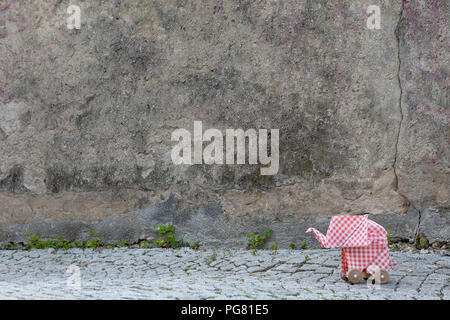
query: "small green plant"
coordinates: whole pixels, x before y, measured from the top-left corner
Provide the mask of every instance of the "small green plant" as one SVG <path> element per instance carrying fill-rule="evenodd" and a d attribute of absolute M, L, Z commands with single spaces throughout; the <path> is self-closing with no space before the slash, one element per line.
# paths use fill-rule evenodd
<path fill-rule="evenodd" d="M 276 254 L 277 250 L 277 245 L 274 243 L 273 243 L 270 248 L 272 249 L 270 250 L 273 250 Z"/>
<path fill-rule="evenodd" d="M 72 248 L 83 248 L 81 249 L 89 248 L 93 249 L 104 246 L 98 237 L 90 238 L 85 242 L 79 241 L 71 241 L 63 237 L 59 237 L 56 241 L 48 239 L 44 241 L 43 239 L 39 237 L 34 234 L 30 235 L 28 232 L 23 235 L 28 238 L 28 244 L 24 245 L 24 249 L 28 250 L 35 249 L 44 249 L 53 248 L 57 250 L 62 249 L 66 250 Z M 88 229 L 88 233 L 95 236 L 96 232 Z M 113 248 L 112 244 L 105 247 L 108 248 Z"/>
<path fill-rule="evenodd" d="M 419 245 L 421 249 L 423 249 L 427 247 L 427 242 L 425 238 L 424 237 L 420 237 L 419 240 Z"/>
<path fill-rule="evenodd" d="M 57 241 L 57 247 L 59 248 L 66 249 L 66 250 L 72 247 L 72 243 L 68 240 L 63 237 L 59 237 Z"/>
<path fill-rule="evenodd" d="M 63 237 L 59 237 L 56 241 L 48 239 L 44 241 L 42 238 L 34 234 L 25 233 L 24 236 L 28 238 L 27 243 L 21 247 L 26 250 L 37 249 L 45 249 L 52 248 L 57 250 L 62 249 L 67 250 L 73 248 L 81 248 L 83 249 L 88 248 L 95 249 L 101 247 L 108 249 L 111 249 L 118 246 L 123 247 L 128 247 L 129 245 L 127 240 L 120 241 L 118 245 L 110 244 L 103 244 L 99 238 L 93 236 L 97 234 L 97 231 L 91 229 L 87 229 L 87 233 L 90 237 L 86 242 L 80 241 L 71 241 Z M 177 249 L 175 248 L 190 246 L 193 250 L 198 250 L 200 246 L 200 243 L 196 242 L 191 246 L 186 242 L 175 239 L 174 234 L 175 228 L 170 225 L 157 225 L 158 235 L 163 237 L 155 240 L 155 244 L 157 244 L 161 247 Z M 153 246 L 148 241 L 144 240 L 137 243 L 134 247 L 145 248 L 150 248 Z M 17 250 L 19 248 L 11 242 L 3 247 L 3 249 Z"/>
<path fill-rule="evenodd" d="M 85 246 L 83 242 L 79 241 L 74 241 L 70 243 L 70 248 L 84 248 Z"/>
<path fill-rule="evenodd" d="M 195 242 L 189 247 L 194 250 L 198 250 L 201 245 L 197 242 Z"/>
<path fill-rule="evenodd" d="M 128 241 L 126 240 L 121 240 L 118 245 L 120 246 L 118 247 L 127 247 L 128 245 Z"/>
<path fill-rule="evenodd" d="M 160 247 L 168 247 L 167 243 L 163 240 L 165 239 L 161 239 L 159 238 L 154 240 L 154 244 Z"/>
<path fill-rule="evenodd" d="M 297 248 L 295 244 L 293 243 L 289 243 L 288 247 L 289 245 L 289 249 L 290 248 L 294 250 Z"/>
<path fill-rule="evenodd" d="M 28 243 L 23 247 L 28 250 L 35 249 L 40 249 L 57 248 L 57 244 L 52 240 L 47 240 L 43 241 L 43 239 L 34 234 L 30 235 L 28 232 L 23 235 L 28 238 Z"/>
<path fill-rule="evenodd" d="M 273 236 L 273 231 L 271 230 L 266 231 L 263 227 L 259 229 L 260 232 L 256 234 L 255 233 L 247 234 L 248 244 L 249 247 L 252 248 L 255 254 L 257 249 L 262 247 L 266 242 L 269 239 Z"/>
<path fill-rule="evenodd" d="M 32 249 L 44 249 L 44 244 L 42 238 L 39 237 L 34 234 L 31 235 L 30 236 L 28 232 L 23 235 L 26 237 L 28 237 L 28 242 L 25 246 L 25 248 L 29 250 Z"/>
<path fill-rule="evenodd" d="M 389 233 L 387 233 L 387 241 L 389 246 L 392 244 Z"/>
<path fill-rule="evenodd" d="M 5 250 L 18 250 L 18 248 L 15 244 L 10 242 L 11 243 L 6 244 L 3 248 Z"/>
<path fill-rule="evenodd" d="M 309 259 L 309 256 L 307 254 L 305 257 L 305 261 L 306 263 Z"/>
<path fill-rule="evenodd" d="M 94 237 L 96 238 L 92 238 L 88 239 L 84 246 L 86 248 L 90 248 L 94 249 L 99 247 L 103 245 L 102 244 L 98 237 Z"/>
<path fill-rule="evenodd" d="M 139 243 L 139 247 L 142 248 L 151 248 L 151 244 L 148 241 L 144 240 L 140 242 Z"/>
<path fill-rule="evenodd" d="M 104 246 L 98 237 L 94 237 L 97 233 L 98 232 L 93 229 L 88 228 L 86 232 L 87 232 L 90 238 L 84 243 L 82 242 L 77 241 L 73 242 L 70 246 L 75 247 L 88 248 L 95 249 L 99 247 Z"/>
<path fill-rule="evenodd" d="M 46 240 L 43 244 L 44 248 L 52 248 L 56 249 L 57 247 L 56 243 L 54 241 L 50 240 Z"/>
<path fill-rule="evenodd" d="M 301 244 L 301 248 L 303 249 L 307 249 L 307 246 L 306 241 L 302 241 Z"/>
<path fill-rule="evenodd" d="M 160 247 L 165 248 L 171 248 L 175 249 L 176 248 L 189 246 L 189 243 L 185 242 L 181 240 L 176 240 L 174 235 L 175 229 L 175 227 L 169 224 L 166 225 L 162 224 L 157 224 L 155 227 L 157 231 L 157 236 L 161 237 L 154 240 L 154 244 L 155 244 Z"/>

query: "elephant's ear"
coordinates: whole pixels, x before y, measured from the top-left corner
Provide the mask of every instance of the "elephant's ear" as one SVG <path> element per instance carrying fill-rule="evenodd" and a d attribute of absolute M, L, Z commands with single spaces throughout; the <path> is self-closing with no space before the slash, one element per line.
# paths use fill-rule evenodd
<path fill-rule="evenodd" d="M 365 217 L 365 219 L 362 219 L 361 223 L 358 224 L 355 231 L 353 233 L 347 240 L 344 244 L 343 247 L 363 247 L 367 246 L 371 244 L 371 240 L 369 236 L 368 227 L 369 223 L 368 216 L 367 215 L 363 216 L 360 217 Z"/>
<path fill-rule="evenodd" d="M 327 240 L 327 247 L 332 248 L 355 247 L 368 246 L 370 242 L 368 235 L 368 215 L 359 215 L 355 216 L 334 216 L 332 219 L 326 236 Z"/>

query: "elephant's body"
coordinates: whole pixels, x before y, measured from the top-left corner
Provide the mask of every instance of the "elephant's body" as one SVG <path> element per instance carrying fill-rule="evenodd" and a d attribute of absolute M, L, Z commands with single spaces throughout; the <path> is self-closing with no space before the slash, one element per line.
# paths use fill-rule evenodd
<path fill-rule="evenodd" d="M 309 228 L 307 232 L 313 231 L 317 239 L 323 248 L 341 248 L 341 277 L 350 279 L 348 275 L 350 271 L 354 270 L 352 275 L 358 274 L 360 279 L 364 272 L 368 276 L 372 275 L 376 277 L 379 273 L 378 271 L 384 270 L 385 277 L 388 276 L 389 267 L 396 264 L 389 256 L 389 250 L 387 238 L 387 233 L 383 227 L 373 221 L 369 220 L 367 215 L 359 216 L 334 216 L 331 221 L 326 237 L 319 231 L 313 228 Z"/>

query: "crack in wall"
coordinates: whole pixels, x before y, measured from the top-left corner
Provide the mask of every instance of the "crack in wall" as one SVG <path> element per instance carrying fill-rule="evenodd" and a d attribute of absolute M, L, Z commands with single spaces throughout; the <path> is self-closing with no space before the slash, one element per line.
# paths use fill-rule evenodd
<path fill-rule="evenodd" d="M 404 118 L 402 102 L 403 94 L 403 90 L 401 76 L 400 74 L 402 65 L 401 56 L 401 44 L 400 27 L 402 22 L 403 16 L 404 6 L 405 2 L 403 2 L 400 8 L 399 19 L 394 32 L 397 44 L 397 55 L 398 63 L 397 76 L 397 80 L 400 92 L 398 102 L 400 117 L 400 121 L 398 130 L 396 138 L 394 158 L 392 166 L 395 178 L 394 185 L 394 189 L 406 202 L 408 206 L 412 206 L 418 213 L 418 219 L 416 228 L 414 232 L 414 237 L 413 241 L 417 241 L 418 236 L 420 228 L 421 218 L 422 213 L 420 209 L 415 206 L 408 198 L 407 196 L 400 192 L 399 187 L 399 180 L 396 168 L 397 165 L 400 136 L 403 124 Z"/>
<path fill-rule="evenodd" d="M 400 42 L 400 32 L 399 30 L 403 15 L 403 4 L 402 4 L 397 25 L 394 32 L 395 34 L 397 45 L 397 58 L 398 60 L 397 79 L 400 92 L 398 102 L 400 117 L 400 121 L 398 130 L 396 138 L 394 158 L 393 165 L 392 165 L 395 177 L 395 188 L 398 192 L 398 176 L 396 171 L 396 167 L 398 156 L 398 148 L 403 121 L 404 119 L 402 107 L 402 100 L 403 92 L 400 73 L 401 71 L 401 65 Z"/>

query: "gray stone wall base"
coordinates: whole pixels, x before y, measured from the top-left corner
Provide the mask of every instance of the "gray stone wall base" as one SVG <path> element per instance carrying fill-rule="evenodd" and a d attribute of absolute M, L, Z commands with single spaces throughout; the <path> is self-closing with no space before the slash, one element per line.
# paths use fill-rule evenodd
<path fill-rule="evenodd" d="M 309 248 L 319 248 L 319 244 L 312 233 L 304 233 L 310 227 L 314 227 L 326 234 L 330 218 L 312 216 L 304 218 L 288 217 L 277 219 L 271 218 L 261 211 L 259 215 L 238 219 L 227 216 L 223 211 L 221 207 L 213 203 L 205 204 L 197 210 L 183 211 L 183 203 L 173 195 L 166 201 L 119 216 L 111 216 L 103 220 L 89 223 L 81 220 L 67 221 L 45 220 L 38 217 L 33 218 L 23 224 L 0 224 L 0 244 L 4 245 L 10 242 L 17 243 L 26 243 L 25 233 L 34 234 L 45 239 L 56 239 L 61 236 L 71 240 L 86 240 L 90 237 L 88 230 L 94 230 L 98 233 L 94 234 L 103 242 L 116 244 L 123 240 L 133 243 L 143 240 L 152 241 L 156 238 L 155 225 L 161 223 L 174 225 L 176 229 L 176 237 L 190 243 L 198 242 L 204 247 L 242 248 L 247 246 L 246 234 L 258 232 L 259 228 L 270 229 L 274 230 L 274 236 L 265 243 L 267 247 L 274 243 L 280 248 L 286 248 L 293 242 L 298 248 L 304 240 Z M 406 213 L 400 214 L 393 212 L 374 215 L 370 214 L 369 218 L 384 226 L 393 241 L 405 241 L 414 242 L 419 233 L 427 238 L 430 243 L 437 242 L 448 242 L 450 233 L 448 220 L 449 210 L 434 208 L 426 208 L 421 214 L 411 206 Z"/>

